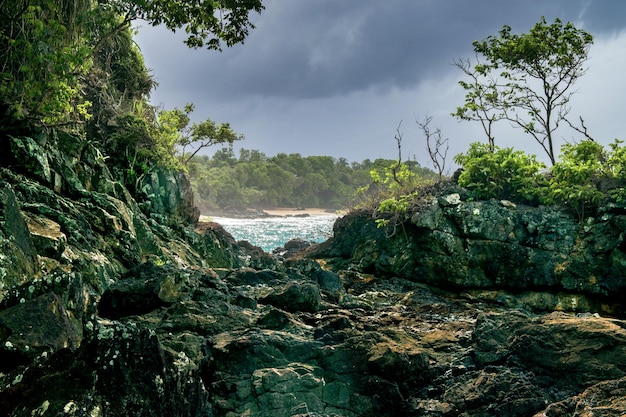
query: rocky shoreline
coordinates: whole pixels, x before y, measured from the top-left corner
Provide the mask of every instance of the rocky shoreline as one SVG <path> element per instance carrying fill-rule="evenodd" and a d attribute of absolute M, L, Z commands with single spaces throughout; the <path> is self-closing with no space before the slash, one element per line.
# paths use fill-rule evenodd
<path fill-rule="evenodd" d="M 376 227 L 374 212 L 349 212 L 335 223 L 334 237 L 325 243 L 272 255 L 244 242 L 237 242 L 216 223 L 200 222 L 186 176 L 176 172 L 156 172 L 142 183 L 136 197 L 114 180 L 96 149 L 74 137 L 70 146 L 51 136 L 45 139 L 13 138 L 11 168 L 0 169 L 0 416 L 273 416 L 385 416 L 474 417 L 501 416 L 617 416 L 626 414 L 626 325 L 623 300 L 626 287 L 626 209 L 612 204 L 583 222 L 559 208 L 517 206 L 506 201 L 464 201 L 463 190 L 449 189 L 429 198 L 410 216 L 390 222 L 387 228 Z M 75 153 L 61 156 L 60 147 Z"/>

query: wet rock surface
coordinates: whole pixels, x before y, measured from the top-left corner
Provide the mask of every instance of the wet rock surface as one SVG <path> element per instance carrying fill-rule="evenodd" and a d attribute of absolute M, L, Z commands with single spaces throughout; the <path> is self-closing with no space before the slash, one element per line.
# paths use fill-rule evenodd
<path fill-rule="evenodd" d="M 3 359 L 14 351 L 12 365 L 3 368 L 1 397 L 5 415 L 30 415 L 44 405 L 56 415 L 88 415 L 105 412 L 109 415 L 288 416 L 296 415 L 351 416 L 460 416 L 619 415 L 624 412 L 623 392 L 626 369 L 626 322 L 593 314 L 555 312 L 539 314 L 476 301 L 470 294 L 453 295 L 400 278 L 376 278 L 368 275 L 338 274 L 346 284 L 341 301 L 336 302 L 321 288 L 318 310 L 279 307 L 263 300 L 277 288 L 306 288 L 315 281 L 294 281 L 287 273 L 256 272 L 263 277 L 272 277 L 271 286 L 260 280 L 247 281 L 234 277 L 241 272 L 227 272 L 223 278 L 210 269 L 175 270 L 169 266 L 147 265 L 118 281 L 131 287 L 143 285 L 158 298 L 164 284 L 186 275 L 184 284 L 167 291 L 169 301 L 158 302 L 136 314 L 113 318 L 101 313 L 85 326 L 83 340 L 61 312 L 37 323 L 46 326 L 54 337 L 32 332 L 26 341 L 21 326 L 29 309 L 47 310 L 41 306 L 58 303 L 57 296 L 40 297 L 1 312 L 0 327 L 4 342 Z M 582 407 L 586 410 L 602 409 L 605 414 L 573 414 Z M 33 339 L 47 343 L 43 351 Z M 98 307 L 110 302 L 103 295 Z M 25 357 L 27 343 L 32 354 Z"/>
<path fill-rule="evenodd" d="M 623 319 L 625 209 L 611 206 L 583 223 L 556 209 L 523 207 L 501 202 L 467 202 L 453 194 L 434 199 L 413 217 L 391 229 L 378 228 L 370 212 L 355 212 L 337 221 L 334 239 L 315 247 L 303 246 L 305 254 L 290 247 L 273 257 L 248 243 L 237 243 L 218 224 L 197 223 L 185 180 L 164 172 L 147 179 L 142 196 L 136 198 L 112 179 L 102 159 L 89 145 L 53 137 L 14 139 L 11 163 L 22 168 L 0 170 L 0 416 L 450 416 L 617 416 L 626 414 L 626 323 Z"/>

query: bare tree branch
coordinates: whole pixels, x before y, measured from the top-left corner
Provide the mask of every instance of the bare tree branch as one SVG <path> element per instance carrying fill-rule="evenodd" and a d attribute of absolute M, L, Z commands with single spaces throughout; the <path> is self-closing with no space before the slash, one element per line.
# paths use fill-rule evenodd
<path fill-rule="evenodd" d="M 427 115 L 422 122 L 416 116 L 415 121 L 419 128 L 423 131 L 426 141 L 428 153 L 434 167 L 437 170 L 440 181 L 444 176 L 447 159 L 448 150 L 449 150 L 448 138 L 444 139 L 440 128 L 438 127 L 433 131 L 431 131 L 429 125 L 432 120 L 432 116 Z"/>

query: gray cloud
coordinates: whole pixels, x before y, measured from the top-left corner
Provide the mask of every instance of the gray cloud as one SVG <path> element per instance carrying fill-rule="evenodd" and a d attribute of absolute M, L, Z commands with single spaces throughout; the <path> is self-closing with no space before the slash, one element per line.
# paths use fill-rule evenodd
<path fill-rule="evenodd" d="M 238 97 L 244 95 L 276 96 L 305 98 L 328 97 L 376 88 L 402 88 L 414 86 L 425 78 L 444 71 L 454 59 L 471 54 L 471 42 L 497 32 L 505 23 L 527 31 L 543 14 L 549 19 L 559 16 L 566 20 L 576 20 L 584 9 L 595 27 L 600 16 L 606 16 L 606 11 L 594 8 L 595 2 L 586 7 L 585 2 L 569 1 L 517 1 L 485 0 L 480 2 L 463 0 L 429 1 L 401 0 L 322 0 L 289 2 L 273 0 L 267 2 L 267 10 L 257 19 L 257 27 L 245 44 L 223 52 L 219 57 L 195 50 L 194 68 L 190 69 L 191 79 L 204 79 L 211 93 L 220 97 Z M 604 3 L 598 3 L 598 8 L 603 8 Z"/>
<path fill-rule="evenodd" d="M 469 124 L 460 125 L 448 115 L 462 100 L 462 93 L 455 86 L 461 74 L 450 62 L 472 55 L 472 41 L 497 33 L 505 23 L 517 32 L 527 31 L 544 15 L 549 22 L 556 17 L 576 23 L 600 39 L 625 28 L 626 2 L 599 0 L 507 0 L 266 0 L 266 11 L 254 18 L 257 28 L 252 31 L 246 43 L 218 53 L 211 51 L 189 50 L 181 43 L 182 35 L 174 35 L 159 28 L 142 28 L 137 40 L 160 86 L 154 95 L 155 101 L 168 107 L 181 106 L 186 102 L 196 102 L 198 118 L 209 116 L 218 121 L 229 121 L 234 128 L 246 134 L 245 148 L 256 148 L 271 154 L 286 150 L 310 154 L 330 154 L 354 160 L 393 155 L 393 146 L 380 145 L 392 136 L 400 119 L 408 130 L 415 114 L 431 113 L 446 132 L 463 137 L 455 140 L 455 144 L 464 144 L 477 136 Z M 413 138 L 419 132 L 411 131 Z"/>

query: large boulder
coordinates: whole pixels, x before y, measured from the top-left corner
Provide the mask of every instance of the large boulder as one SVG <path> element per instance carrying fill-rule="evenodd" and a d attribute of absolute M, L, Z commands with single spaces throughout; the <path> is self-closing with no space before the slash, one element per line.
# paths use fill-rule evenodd
<path fill-rule="evenodd" d="M 586 417 L 619 416 L 626 415 L 626 377 L 621 379 L 604 381 L 590 387 L 580 394 L 549 405 L 546 409 L 534 415 L 534 417 L 558 417 L 566 415 L 573 417 Z"/>
<path fill-rule="evenodd" d="M 283 287 L 276 290 L 259 300 L 261 302 L 270 304 L 288 311 L 298 311 L 315 312 L 320 308 L 321 298 L 320 290 L 317 284 L 310 282 L 298 282 L 292 281 Z"/>
<path fill-rule="evenodd" d="M 0 312 L 0 358 L 3 365 L 3 371 L 12 370 L 20 364 L 29 363 L 39 356 L 65 349 L 76 350 L 80 345 L 83 336 L 81 323 L 71 319 L 64 307 L 63 299 L 51 292 L 16 305 Z"/>
<path fill-rule="evenodd" d="M 177 170 L 159 170 L 151 173 L 144 178 L 140 187 L 140 190 L 143 195 L 143 200 L 140 205 L 145 214 L 148 215 L 169 226 L 197 224 L 200 214 L 199 209 L 195 206 L 193 193 L 188 176 L 184 172 Z"/>

